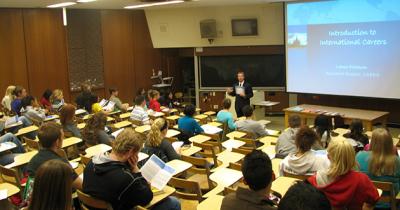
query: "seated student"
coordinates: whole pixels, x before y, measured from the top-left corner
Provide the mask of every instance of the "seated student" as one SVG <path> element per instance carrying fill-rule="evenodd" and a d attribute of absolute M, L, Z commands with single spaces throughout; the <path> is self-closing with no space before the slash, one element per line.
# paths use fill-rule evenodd
<path fill-rule="evenodd" d="M 233 116 L 230 112 L 229 110 L 231 106 L 231 100 L 228 98 L 227 98 L 223 100 L 223 110 L 220 110 L 217 114 L 217 121 L 224 123 L 228 123 L 227 124 L 230 130 L 234 130 L 236 129 L 236 125 L 234 122 Z"/>
<path fill-rule="evenodd" d="M 52 109 L 51 105 L 50 98 L 52 94 L 52 91 L 50 89 L 46 89 L 41 98 L 40 101 L 41 106 L 45 109 L 50 110 Z"/>
<path fill-rule="evenodd" d="M 288 120 L 289 124 L 289 128 L 286 129 L 278 138 L 277 143 L 275 148 L 276 154 L 277 157 L 282 158 L 286 157 L 289 153 L 293 153 L 297 150 L 295 142 L 295 137 L 301 125 L 301 118 L 297 115 L 291 115 Z"/>
<path fill-rule="evenodd" d="M 288 190 L 280 201 L 278 206 L 278 210 L 331 210 L 331 206 L 329 201 L 325 195 L 321 191 L 317 189 L 313 186 L 305 181 L 298 181 L 288 189 Z"/>
<path fill-rule="evenodd" d="M 88 147 L 93 146 L 99 144 L 104 144 L 111 145 L 111 141 L 113 140 L 113 136 L 106 134 L 108 133 L 104 130 L 106 129 L 107 117 L 104 113 L 100 112 L 93 115 L 93 116 L 89 118 L 84 129 L 83 128 L 82 136 L 85 143 Z"/>
<path fill-rule="evenodd" d="M 174 95 L 173 92 L 166 92 L 162 98 L 162 100 L 161 99 L 160 97 L 161 102 L 162 101 L 161 104 L 162 105 L 169 108 L 172 108 L 176 106 L 179 106 L 179 102 L 178 102 L 174 99 Z"/>
<path fill-rule="evenodd" d="M 4 97 L 2 98 L 1 105 L 9 111 L 12 111 L 11 107 L 11 103 L 14 99 L 13 91 L 15 90 L 15 86 L 8 86 L 5 93 Z"/>
<path fill-rule="evenodd" d="M 45 162 L 38 168 L 36 174 L 33 186 L 33 189 L 30 202 L 26 210 L 42 210 L 46 209 L 61 210 L 72 210 L 72 181 L 71 177 L 74 173 L 70 165 L 69 164 L 57 159 L 53 159 Z"/>
<path fill-rule="evenodd" d="M 153 110 L 153 111 L 160 112 L 161 112 L 160 103 L 158 101 L 160 97 L 160 93 L 156 90 L 152 90 L 154 91 L 150 92 L 149 96 L 150 96 L 149 108 Z"/>
<path fill-rule="evenodd" d="M 130 119 L 142 122 L 145 125 L 150 124 L 150 119 L 148 114 L 145 110 L 146 102 L 144 96 L 140 95 L 137 95 L 135 99 L 135 106 L 132 111 L 130 115 Z"/>
<path fill-rule="evenodd" d="M 21 105 L 22 98 L 26 97 L 27 95 L 26 89 L 20 86 L 16 86 L 16 87 L 13 92 L 14 98 L 14 99 L 11 104 L 11 108 L 16 114 L 20 116 L 21 114 L 22 103 Z"/>
<path fill-rule="evenodd" d="M 318 171 L 317 173 L 308 179 L 310 183 L 325 194 L 330 201 L 332 208 L 358 210 L 373 209 L 375 204 L 379 199 L 379 195 L 377 190 L 367 175 L 353 170 L 356 166 L 355 155 L 355 151 L 349 142 L 344 139 L 335 139 L 330 142 L 327 150 L 329 159 L 331 163 L 328 169 Z"/>
<path fill-rule="evenodd" d="M 166 120 L 162 118 L 157 118 L 153 123 L 147 137 L 148 140 L 146 141 L 145 146 L 142 151 L 150 156 L 154 154 L 159 157 L 159 158 L 165 162 L 168 162 L 175 159 L 180 159 L 180 155 L 174 149 L 171 144 L 165 137 L 167 133 L 168 129 L 168 124 Z"/>
<path fill-rule="evenodd" d="M 314 128 L 317 133 L 319 136 L 320 137 L 316 144 L 313 147 L 314 150 L 321 150 L 327 148 L 328 145 L 331 139 L 331 131 L 333 126 L 332 125 L 332 121 L 330 117 L 322 114 L 321 114 L 317 116 L 314 121 Z"/>
<path fill-rule="evenodd" d="M 25 117 L 32 121 L 41 122 L 43 122 L 46 118 L 46 116 L 47 110 L 43 109 L 38 105 L 37 101 L 34 97 L 30 96 L 27 96 L 23 98 L 21 102 L 23 110 L 21 113 Z"/>
<path fill-rule="evenodd" d="M 74 105 L 70 104 L 66 104 L 61 108 L 60 113 L 60 122 L 63 127 L 64 132 L 66 131 L 71 133 L 74 137 L 81 138 L 81 134 L 79 129 L 78 128 L 74 119 L 76 109 Z"/>
<path fill-rule="evenodd" d="M 365 135 L 363 130 L 364 130 L 363 126 L 362 121 L 358 119 L 354 119 L 350 125 L 350 132 L 343 135 L 345 138 L 349 138 L 354 140 L 355 141 L 359 144 L 362 144 L 359 146 L 364 147 L 369 143 L 369 139 L 367 135 L 366 134 Z"/>
<path fill-rule="evenodd" d="M 150 108 L 150 102 L 152 98 L 151 95 L 153 91 L 152 89 L 149 89 L 146 94 L 145 96 L 146 104 L 146 110 Z"/>
<path fill-rule="evenodd" d="M 359 165 L 360 171 L 368 175 L 371 180 L 376 181 L 385 182 L 389 182 L 393 183 L 395 194 L 397 195 L 399 191 L 400 179 L 400 159 L 393 151 L 393 140 L 391 134 L 386 130 L 382 128 L 378 128 L 373 131 L 371 141 L 370 147 L 370 151 L 361 151 L 357 154 L 356 159 Z M 390 208 L 390 203 L 383 203 L 379 202 L 375 207 L 382 208 Z M 389 192 L 384 192 L 383 191 L 384 195 L 389 195 Z"/>
<path fill-rule="evenodd" d="M 115 102 L 114 111 L 120 111 L 118 110 L 125 111 L 128 109 L 129 105 L 130 104 L 124 103 L 122 103 L 120 99 L 118 97 L 119 92 L 118 90 L 114 88 L 110 88 L 109 90 L 110 96 L 109 101 Z"/>
<path fill-rule="evenodd" d="M 62 90 L 58 89 L 55 89 L 52 94 L 50 98 L 50 99 L 52 110 L 56 111 L 60 111 L 62 107 L 64 104 L 64 99 Z"/>
<path fill-rule="evenodd" d="M 195 113 L 196 109 L 194 105 L 193 104 L 189 104 L 185 106 L 184 111 L 185 116 L 180 118 L 178 121 L 178 129 L 179 129 L 185 133 L 185 135 L 191 136 L 190 137 L 200 133 L 203 133 L 204 131 L 202 127 L 199 124 L 193 117 L 193 116 Z"/>
<path fill-rule="evenodd" d="M 268 133 L 265 128 L 262 124 L 252 119 L 253 113 L 253 108 L 249 105 L 247 105 L 242 108 L 242 112 L 246 118 L 247 119 L 238 121 L 236 123 L 237 130 L 240 130 L 248 132 L 255 134 L 255 138 L 259 138 L 259 137 L 268 135 Z"/>
<path fill-rule="evenodd" d="M 81 90 L 83 91 L 77 96 L 75 101 L 79 109 L 84 109 L 90 113 L 91 113 L 91 109 L 93 102 L 92 103 L 93 95 L 94 95 L 91 90 L 91 86 L 88 84 L 82 84 Z"/>
<path fill-rule="evenodd" d="M 10 151 L 12 152 L 11 154 L 7 153 L 0 153 L 0 165 L 4 165 L 3 166 L 13 163 L 11 162 L 14 162 L 14 157 L 18 155 L 18 153 L 25 153 L 25 150 L 21 142 L 20 141 L 14 134 L 10 133 L 3 134 L 5 135 L 0 136 L 0 143 L 13 142 L 16 146 L 15 148 Z"/>
<path fill-rule="evenodd" d="M 307 175 L 314 174 L 316 171 L 326 169 L 329 167 L 329 160 L 323 156 L 315 154 L 311 149 L 311 148 L 315 143 L 319 137 L 314 130 L 308 127 L 301 127 L 297 133 L 295 138 L 295 142 L 297 151 L 286 156 L 280 164 L 280 172 L 282 176 L 285 172 L 293 174 L 302 175 Z"/>
<path fill-rule="evenodd" d="M 136 132 L 130 128 L 126 128 L 119 134 L 113 144 L 111 153 L 100 154 L 93 157 L 84 170 L 84 174 L 85 180 L 83 186 L 83 191 L 92 196 L 108 202 L 111 204 L 114 210 L 124 210 L 131 209 L 138 205 L 145 206 L 154 198 L 149 184 L 142 176 L 137 165 L 138 161 L 138 154 L 146 140 L 144 136 Z M 152 208 L 152 210 L 180 210 L 180 204 L 176 198 L 168 197 Z"/>
<path fill-rule="evenodd" d="M 259 150 L 253 150 L 252 152 L 246 155 L 242 164 L 242 171 L 244 179 L 244 183 L 250 188 L 245 188 L 239 186 L 235 193 L 231 193 L 224 197 L 223 202 L 222 200 L 221 210 L 259 210 L 263 209 L 268 210 L 276 209 L 275 204 L 270 200 L 268 198 L 270 194 L 271 185 L 274 178 L 271 161 L 267 154 Z"/>
<path fill-rule="evenodd" d="M 101 106 L 99 102 L 99 98 L 98 96 L 92 95 L 90 98 L 91 107 L 90 110 L 87 111 L 90 113 L 98 113 L 103 111 L 103 107 Z"/>
<path fill-rule="evenodd" d="M 44 163 L 49 160 L 60 160 L 64 162 L 70 166 L 68 160 L 58 155 L 57 151 L 61 149 L 62 144 L 64 137 L 63 131 L 61 126 L 54 122 L 47 122 L 42 125 L 39 129 L 38 135 L 39 141 L 41 148 L 37 154 L 31 159 L 27 166 L 27 171 L 30 177 L 34 178 L 36 177 L 36 173 L 39 167 Z M 82 179 L 71 169 L 73 171 L 72 176 L 72 186 L 77 189 L 82 189 Z"/>

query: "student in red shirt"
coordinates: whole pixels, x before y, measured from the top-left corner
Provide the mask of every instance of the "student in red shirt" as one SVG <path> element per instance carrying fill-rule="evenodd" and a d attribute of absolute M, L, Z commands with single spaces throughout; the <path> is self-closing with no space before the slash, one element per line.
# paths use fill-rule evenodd
<path fill-rule="evenodd" d="M 151 91 L 149 95 L 150 95 L 151 99 L 149 104 L 149 108 L 157 112 L 161 112 L 160 103 L 158 101 L 159 97 L 160 99 L 160 95 L 159 91 L 156 90 L 152 90 L 154 91 Z"/>
<path fill-rule="evenodd" d="M 356 166 L 355 156 L 355 152 L 352 146 L 344 139 L 331 140 L 327 149 L 328 157 L 331 162 L 330 168 L 318 171 L 317 173 L 308 179 L 310 183 L 320 190 L 325 193 L 333 208 L 343 209 L 360 210 L 372 209 L 379 199 L 379 195 L 377 189 L 370 180 L 367 175 L 353 170 Z"/>
<path fill-rule="evenodd" d="M 41 103 L 42 107 L 48 110 L 51 110 L 52 106 L 52 104 L 50 102 L 50 97 L 52 94 L 52 90 L 48 89 L 46 89 L 42 96 L 40 100 L 40 105 Z"/>

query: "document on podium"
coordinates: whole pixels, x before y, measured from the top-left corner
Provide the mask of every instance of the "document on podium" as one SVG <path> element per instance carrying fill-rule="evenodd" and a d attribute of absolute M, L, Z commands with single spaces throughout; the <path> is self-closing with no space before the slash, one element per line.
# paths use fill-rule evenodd
<path fill-rule="evenodd" d="M 237 95 L 244 94 L 245 94 L 245 90 L 244 87 L 236 86 L 235 87 L 235 92 Z"/>
<path fill-rule="evenodd" d="M 162 190 L 167 184 L 172 177 L 175 172 L 175 170 L 171 167 L 167 165 L 159 158 L 155 155 L 153 154 L 141 168 L 140 171 L 142 175 L 151 185 L 153 187 L 157 188 L 158 190 Z"/>

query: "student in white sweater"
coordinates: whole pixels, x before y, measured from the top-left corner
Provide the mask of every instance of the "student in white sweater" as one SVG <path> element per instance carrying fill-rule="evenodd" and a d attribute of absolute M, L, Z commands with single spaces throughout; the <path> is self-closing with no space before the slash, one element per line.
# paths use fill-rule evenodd
<path fill-rule="evenodd" d="M 277 143 L 275 149 L 276 153 L 276 157 L 280 158 L 284 158 L 291 153 L 297 152 L 297 148 L 295 142 L 295 137 L 301 125 L 301 120 L 300 116 L 296 115 L 291 115 L 289 118 L 289 128 L 286 129 L 278 138 Z"/>
<path fill-rule="evenodd" d="M 298 175 L 309 175 L 313 174 L 319 170 L 326 169 L 329 167 L 330 163 L 326 155 L 317 154 L 313 151 L 311 149 L 312 146 L 319 138 L 317 134 L 313 129 L 307 127 L 303 127 L 299 129 L 296 135 L 295 141 L 297 149 L 296 153 L 291 153 L 285 158 L 283 160 L 280 165 L 280 172 L 281 176 L 285 172 Z"/>

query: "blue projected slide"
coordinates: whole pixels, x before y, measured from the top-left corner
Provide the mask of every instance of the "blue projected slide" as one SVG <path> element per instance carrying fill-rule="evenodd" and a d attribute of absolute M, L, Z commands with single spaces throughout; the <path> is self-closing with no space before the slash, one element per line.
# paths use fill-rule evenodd
<path fill-rule="evenodd" d="M 286 42 L 287 91 L 292 92 L 358 96 L 388 98 L 400 98 L 400 0 L 338 0 L 329 1 L 294 3 L 288 3 L 286 7 Z"/>

